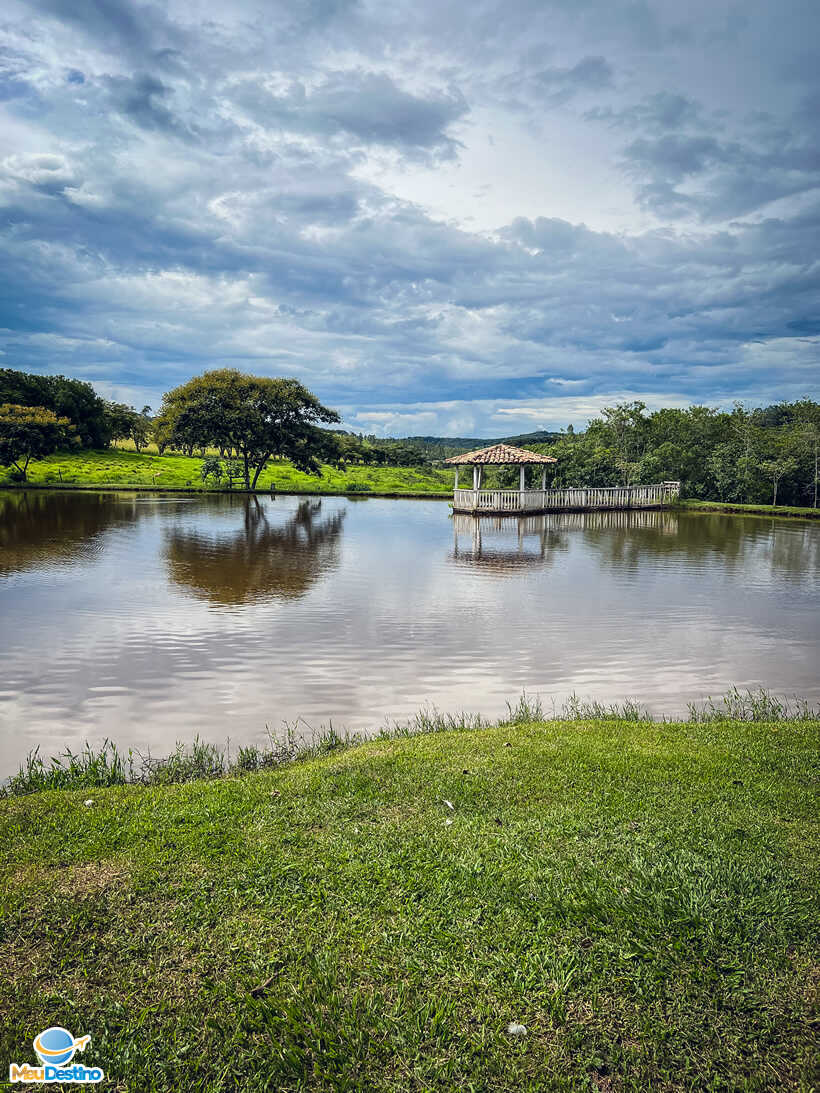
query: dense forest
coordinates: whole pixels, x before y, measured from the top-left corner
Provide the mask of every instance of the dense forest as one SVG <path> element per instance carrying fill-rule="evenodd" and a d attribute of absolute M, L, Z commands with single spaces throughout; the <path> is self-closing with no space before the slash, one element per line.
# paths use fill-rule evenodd
<path fill-rule="evenodd" d="M 323 430 L 323 456 L 338 464 L 418 466 L 439 462 L 455 454 L 501 441 L 553 454 L 557 459 L 551 479 L 554 487 L 627 485 L 679 479 L 683 496 L 737 503 L 775 503 L 817 507 L 820 476 L 820 404 L 807 397 L 791 403 L 783 402 L 761 408 L 749 408 L 737 403 L 730 412 L 697 405 L 685 409 L 667 408 L 649 413 L 642 402 L 622 403 L 606 409 L 580 432 L 570 427 L 559 433 L 540 431 L 498 438 L 434 437 L 382 438 L 335 429 Z M 153 442 L 160 452 L 177 450 L 162 414 L 103 400 L 88 383 L 59 376 L 42 376 L 0 368 L 0 405 L 43 407 L 71 423 L 73 440 L 86 448 L 104 448 L 116 441 L 129 441 L 138 451 Z M 516 468 L 500 474 L 500 482 L 513 485 Z M 188 455 L 200 450 L 189 443 L 183 446 Z"/>
<path fill-rule="evenodd" d="M 569 427 L 553 445 L 537 447 L 557 457 L 553 482 L 556 487 L 651 483 L 679 479 L 683 496 L 740 503 L 776 503 L 817 507 L 820 460 L 820 404 L 807 398 L 751 410 L 737 403 L 730 413 L 696 405 L 686 409 L 665 408 L 648 414 L 642 402 L 625 403 L 606 409 L 579 434 Z"/>

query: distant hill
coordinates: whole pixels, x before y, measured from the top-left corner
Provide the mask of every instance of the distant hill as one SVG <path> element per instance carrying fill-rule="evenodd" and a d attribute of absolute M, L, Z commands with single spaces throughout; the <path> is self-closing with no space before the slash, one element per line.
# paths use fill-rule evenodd
<path fill-rule="evenodd" d="M 422 450 L 428 459 L 441 459 L 465 452 L 490 446 L 496 443 L 504 443 L 519 447 L 528 447 L 553 443 L 560 437 L 560 433 L 543 430 L 537 430 L 529 433 L 497 438 L 477 438 L 430 436 L 408 436 L 400 442 Z"/>
<path fill-rule="evenodd" d="M 559 439 L 561 433 L 542 430 L 500 438 L 478 438 L 431 436 L 412 436 L 400 438 L 358 434 L 342 429 L 334 429 L 333 433 L 350 439 L 352 446 L 347 445 L 346 456 L 354 462 L 360 461 L 401 465 L 412 465 L 441 461 L 451 456 L 501 443 L 540 450 Z"/>

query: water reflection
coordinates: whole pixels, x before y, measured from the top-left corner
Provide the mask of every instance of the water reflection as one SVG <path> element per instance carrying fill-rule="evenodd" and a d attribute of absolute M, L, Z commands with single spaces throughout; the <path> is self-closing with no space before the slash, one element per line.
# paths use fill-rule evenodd
<path fill-rule="evenodd" d="M 89 558 L 100 545 L 100 540 L 110 529 L 134 524 L 142 513 L 135 495 L 22 491 L 0 492 L 0 573 L 10 573 L 48 565 L 69 563 Z"/>
<path fill-rule="evenodd" d="M 518 516 L 506 517 L 473 516 L 455 513 L 453 517 L 453 547 L 451 558 L 459 564 L 466 564 L 498 574 L 514 573 L 525 567 L 549 565 L 552 552 L 561 546 L 561 532 L 549 522 L 555 518 L 540 516 Z"/>
<path fill-rule="evenodd" d="M 688 514 L 682 518 L 678 513 L 662 510 L 560 513 L 521 517 L 472 516 L 458 513 L 453 516 L 453 547 L 449 561 L 501 574 L 552 564 L 556 553 L 568 549 L 570 536 L 578 536 L 598 554 L 599 561 L 625 575 L 637 575 L 651 555 L 665 555 L 689 566 L 717 565 L 726 570 L 775 570 L 795 580 L 805 580 L 820 571 L 820 528 L 810 523 L 785 522 L 764 518 L 728 518 L 722 514 Z"/>
<path fill-rule="evenodd" d="M 212 604 L 232 606 L 261 601 L 272 598 L 295 599 L 303 596 L 314 583 L 338 564 L 340 540 L 346 510 L 337 510 L 323 516 L 321 500 L 303 500 L 284 524 L 274 522 L 265 502 L 252 498 L 230 499 L 237 511 L 237 526 L 222 534 L 198 523 L 192 528 L 176 525 L 165 528 L 163 552 L 171 579 L 178 585 Z"/>
<path fill-rule="evenodd" d="M 568 549 L 568 535 L 582 532 L 593 543 L 603 544 L 612 564 L 630 565 L 632 560 L 623 556 L 625 552 L 638 556 L 645 547 L 663 550 L 678 535 L 678 516 L 664 511 L 603 511 L 514 516 L 474 516 L 463 514 L 453 514 L 453 547 L 451 558 L 458 563 L 471 565 L 498 573 L 513 573 L 524 567 L 551 565 L 556 553 Z"/>
<path fill-rule="evenodd" d="M 47 754 L 108 736 L 122 746 L 167 753 L 177 739 L 252 742 L 296 719 L 366 731 L 429 706 L 498 715 L 524 690 L 559 708 L 572 693 L 609 703 L 638 697 L 657 713 L 679 714 L 688 703 L 729 689 L 762 686 L 820 703 L 816 656 L 820 641 L 820 524 L 671 512 L 606 512 L 499 518 L 459 515 L 451 525 L 446 504 L 434 501 L 267 498 L 0 491 L 0 778 L 37 745 Z"/>
<path fill-rule="evenodd" d="M 728 517 L 722 514 L 693 513 L 682 516 L 676 513 L 656 511 L 612 514 L 576 514 L 584 531 L 585 540 L 599 552 L 601 560 L 621 572 L 637 574 L 650 555 L 666 555 L 670 563 L 684 564 L 689 567 L 718 566 L 726 572 L 745 571 L 750 578 L 764 568 L 798 580 L 812 579 L 820 568 L 820 528 L 812 524 L 759 517 Z M 594 520 L 594 517 L 621 516 L 621 520 Z"/>

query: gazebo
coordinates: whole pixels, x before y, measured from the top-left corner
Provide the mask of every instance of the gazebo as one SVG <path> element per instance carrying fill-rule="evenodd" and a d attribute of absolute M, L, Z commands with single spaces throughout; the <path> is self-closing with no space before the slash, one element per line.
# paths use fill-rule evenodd
<path fill-rule="evenodd" d="M 546 465 L 557 463 L 556 458 L 501 443 L 449 458 L 445 462 L 456 467 L 453 508 L 455 512 L 475 512 L 480 511 L 500 513 L 543 511 L 546 506 Z M 484 466 L 518 465 L 520 469 L 520 489 L 481 490 Z M 540 489 L 526 489 L 526 467 L 534 464 L 542 467 Z M 472 489 L 459 489 L 459 474 L 461 466 L 473 466 L 473 480 Z"/>

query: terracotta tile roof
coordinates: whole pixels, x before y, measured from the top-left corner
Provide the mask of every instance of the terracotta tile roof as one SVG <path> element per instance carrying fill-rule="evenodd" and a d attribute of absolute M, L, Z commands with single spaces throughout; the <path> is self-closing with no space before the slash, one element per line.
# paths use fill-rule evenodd
<path fill-rule="evenodd" d="M 545 464 L 558 462 L 554 457 L 511 446 L 503 443 L 499 443 L 485 448 L 448 458 L 445 462 L 451 464 Z"/>

